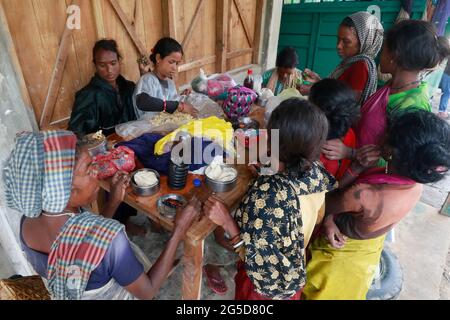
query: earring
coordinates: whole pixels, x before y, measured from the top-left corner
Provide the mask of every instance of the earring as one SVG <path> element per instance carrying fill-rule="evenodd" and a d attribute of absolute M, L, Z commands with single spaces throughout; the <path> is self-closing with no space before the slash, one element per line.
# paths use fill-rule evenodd
<path fill-rule="evenodd" d="M 385 174 L 388 174 L 389 168 L 389 161 L 392 160 L 392 156 L 391 154 L 386 162 L 385 170 Z"/>

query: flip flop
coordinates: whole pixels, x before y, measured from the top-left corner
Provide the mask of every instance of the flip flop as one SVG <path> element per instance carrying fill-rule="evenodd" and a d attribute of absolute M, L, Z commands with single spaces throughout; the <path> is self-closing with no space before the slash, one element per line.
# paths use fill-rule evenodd
<path fill-rule="evenodd" d="M 217 279 L 212 277 L 208 272 L 206 267 L 204 265 L 203 270 L 204 274 L 205 273 L 208 285 L 209 288 L 214 292 L 219 295 L 225 295 L 228 289 L 226 284 L 224 280 L 222 279 Z"/>

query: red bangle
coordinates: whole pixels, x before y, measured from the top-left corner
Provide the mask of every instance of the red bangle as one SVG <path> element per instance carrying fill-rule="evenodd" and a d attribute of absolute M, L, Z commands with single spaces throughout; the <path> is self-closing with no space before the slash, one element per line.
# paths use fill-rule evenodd
<path fill-rule="evenodd" d="M 165 98 L 163 101 L 163 111 L 166 112 L 167 104 Z"/>
<path fill-rule="evenodd" d="M 354 173 L 351 169 L 351 167 L 348 167 L 347 172 L 353 177 L 358 177 L 359 175 Z"/>

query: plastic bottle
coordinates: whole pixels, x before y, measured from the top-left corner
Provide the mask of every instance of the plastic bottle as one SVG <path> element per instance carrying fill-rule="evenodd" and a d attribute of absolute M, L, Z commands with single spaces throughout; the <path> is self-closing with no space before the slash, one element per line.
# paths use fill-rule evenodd
<path fill-rule="evenodd" d="M 253 90 L 254 86 L 254 82 L 253 73 L 252 69 L 248 69 L 247 73 L 247 77 L 245 79 L 243 85 L 248 88 L 252 90 Z"/>

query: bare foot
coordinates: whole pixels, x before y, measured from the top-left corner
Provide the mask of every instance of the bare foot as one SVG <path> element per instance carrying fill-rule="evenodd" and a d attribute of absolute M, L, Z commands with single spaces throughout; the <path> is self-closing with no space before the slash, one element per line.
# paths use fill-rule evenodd
<path fill-rule="evenodd" d="M 449 114 L 446 112 L 438 112 L 438 116 L 442 118 L 443 119 L 447 119 L 449 118 Z"/>
<path fill-rule="evenodd" d="M 125 224 L 126 233 L 129 235 L 134 236 L 142 236 L 146 234 L 146 229 L 143 227 L 135 224 L 128 219 L 126 223 Z"/>

